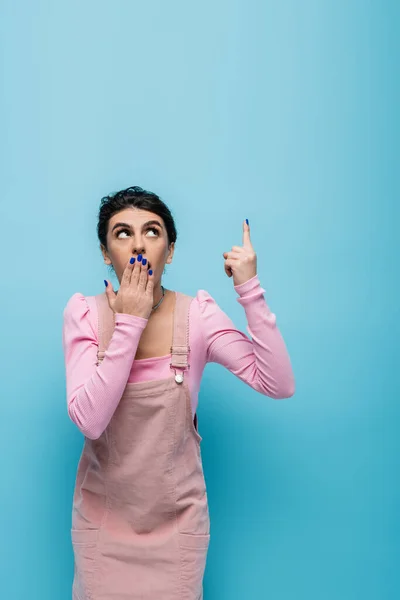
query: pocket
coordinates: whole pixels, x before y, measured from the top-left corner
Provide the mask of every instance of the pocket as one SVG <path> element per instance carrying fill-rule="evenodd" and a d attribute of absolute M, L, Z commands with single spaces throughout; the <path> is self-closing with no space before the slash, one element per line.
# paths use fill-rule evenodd
<path fill-rule="evenodd" d="M 190 534 L 178 533 L 179 540 L 181 563 L 181 591 L 182 597 L 186 600 L 197 600 L 202 597 L 203 580 L 206 564 L 208 550 L 210 539 L 210 534 Z"/>
<path fill-rule="evenodd" d="M 192 428 L 195 436 L 199 444 L 202 440 L 203 439 L 198 430 L 198 421 L 197 412 L 196 412 L 193 419 L 192 420 Z"/>
<path fill-rule="evenodd" d="M 193 419 L 191 419 L 191 429 L 198 444 L 199 446 L 203 438 L 202 437 L 199 433 L 193 421 Z"/>
<path fill-rule="evenodd" d="M 79 598 L 85 599 L 90 597 L 94 575 L 95 567 L 95 561 L 97 546 L 99 531 L 98 529 L 89 529 L 85 530 L 71 529 L 71 538 L 74 554 L 74 573 L 73 590 L 75 595 Z"/>
<path fill-rule="evenodd" d="M 197 443 L 197 446 L 200 447 L 200 444 L 203 438 L 198 431 L 198 422 L 197 411 L 193 417 L 190 395 L 189 391 L 187 387 L 185 387 L 185 396 L 186 404 L 187 418 L 189 422 L 189 426 L 191 431 L 195 438 Z"/>

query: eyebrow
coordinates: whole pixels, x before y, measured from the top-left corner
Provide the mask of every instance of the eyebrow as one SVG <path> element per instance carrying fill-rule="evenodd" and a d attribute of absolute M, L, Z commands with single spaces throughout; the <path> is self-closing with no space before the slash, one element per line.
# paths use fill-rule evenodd
<path fill-rule="evenodd" d="M 142 227 L 143 230 L 146 226 L 155 224 L 159 226 L 162 230 L 162 225 L 159 221 L 155 220 L 152 220 L 145 222 Z M 122 227 L 120 226 L 126 227 L 130 229 L 131 227 L 131 225 L 127 223 L 122 222 L 118 222 L 113 226 L 112 231 L 118 227 Z"/>

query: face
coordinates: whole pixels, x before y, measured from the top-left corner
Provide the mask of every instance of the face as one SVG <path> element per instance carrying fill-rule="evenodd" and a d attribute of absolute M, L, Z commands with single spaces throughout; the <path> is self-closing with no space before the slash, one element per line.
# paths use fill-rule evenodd
<path fill-rule="evenodd" d="M 171 264 L 174 250 L 174 242 L 168 248 L 168 237 L 163 219 L 156 214 L 149 211 L 130 207 L 120 211 L 112 216 L 109 222 L 107 236 L 107 242 L 108 250 L 101 246 L 105 264 L 113 266 L 119 282 L 121 282 L 123 272 L 129 260 L 133 255 L 136 259 L 139 254 L 148 259 L 149 267 L 153 270 L 155 285 L 160 281 L 165 264 Z"/>

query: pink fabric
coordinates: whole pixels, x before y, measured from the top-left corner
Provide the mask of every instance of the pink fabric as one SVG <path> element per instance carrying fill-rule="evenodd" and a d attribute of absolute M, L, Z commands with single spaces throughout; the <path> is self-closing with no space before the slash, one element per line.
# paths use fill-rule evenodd
<path fill-rule="evenodd" d="M 190 395 L 187 385 L 185 365 L 190 365 L 188 335 L 190 296 L 178 293 L 176 299 L 171 363 L 184 375 L 179 384 L 170 370 L 168 378 L 127 384 L 113 416 L 104 433 L 96 441 L 86 438 L 78 467 L 73 502 L 71 536 L 75 559 L 72 600 L 203 600 L 203 580 L 210 538 L 210 522 L 206 484 L 203 471 L 200 443 L 202 439 L 192 421 Z M 114 328 L 114 316 L 104 293 L 96 297 L 100 317 L 98 362 L 103 362 Z"/>
<path fill-rule="evenodd" d="M 141 335 L 147 323 L 147 319 L 117 312 L 115 316 L 115 329 L 102 364 L 96 367 L 98 345 L 97 312 L 95 296 L 85 296 L 76 292 L 69 300 L 64 310 L 63 345 L 65 360 L 68 415 L 86 437 L 96 439 L 102 434 L 112 417 L 128 382 L 142 382 L 160 379 L 170 376 L 170 355 L 138 360 L 134 360 Z M 189 315 L 190 327 L 191 368 L 187 376 L 191 397 L 192 414 L 196 413 L 201 379 L 205 365 L 209 362 L 219 363 L 248 385 L 262 394 L 275 399 L 291 398 L 295 390 L 295 381 L 287 348 L 276 323 L 276 316 L 269 308 L 264 297 L 264 291 L 257 275 L 233 289 L 239 294 L 237 300 L 244 308 L 247 320 L 247 330 L 252 339 L 236 328 L 232 321 L 206 290 L 199 290 L 191 302 Z"/>

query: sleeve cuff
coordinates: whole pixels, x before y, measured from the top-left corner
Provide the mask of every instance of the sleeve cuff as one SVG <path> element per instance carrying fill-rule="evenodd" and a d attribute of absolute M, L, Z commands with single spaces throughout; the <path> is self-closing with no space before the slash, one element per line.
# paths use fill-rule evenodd
<path fill-rule="evenodd" d="M 234 286 L 235 291 L 241 296 L 242 296 L 254 290 L 260 286 L 260 281 L 257 273 L 256 275 L 251 278 L 245 282 L 241 284 Z"/>
<path fill-rule="evenodd" d="M 129 314 L 125 313 L 115 313 L 115 323 L 116 325 L 120 323 L 123 324 L 132 325 L 138 328 L 144 329 L 148 323 L 148 319 L 134 315 Z"/>

